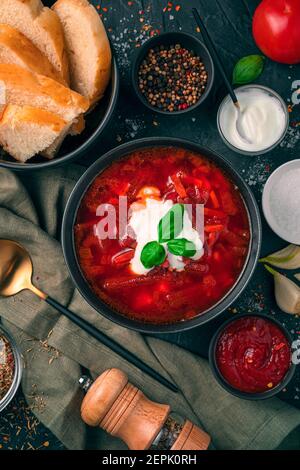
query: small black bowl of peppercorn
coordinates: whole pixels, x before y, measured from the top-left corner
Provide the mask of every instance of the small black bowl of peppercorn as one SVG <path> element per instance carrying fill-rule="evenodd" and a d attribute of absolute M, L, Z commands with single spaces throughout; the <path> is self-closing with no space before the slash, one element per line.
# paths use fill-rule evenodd
<path fill-rule="evenodd" d="M 133 65 L 132 72 L 132 80 L 134 89 L 141 102 L 152 111 L 170 115 L 178 115 L 194 109 L 202 103 L 210 93 L 214 79 L 214 65 L 209 52 L 203 43 L 197 38 L 191 34 L 179 32 L 171 32 L 155 36 L 150 39 L 140 48 Z"/>

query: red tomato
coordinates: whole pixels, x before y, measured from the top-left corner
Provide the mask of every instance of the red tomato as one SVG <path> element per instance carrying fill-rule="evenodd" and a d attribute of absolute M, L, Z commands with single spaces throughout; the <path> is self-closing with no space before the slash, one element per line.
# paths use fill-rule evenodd
<path fill-rule="evenodd" d="M 300 4 L 299 0 L 263 0 L 258 7 L 255 12 L 253 20 L 253 35 L 257 45 L 265 55 L 277 62 L 289 64 L 295 64 L 300 62 Z"/>

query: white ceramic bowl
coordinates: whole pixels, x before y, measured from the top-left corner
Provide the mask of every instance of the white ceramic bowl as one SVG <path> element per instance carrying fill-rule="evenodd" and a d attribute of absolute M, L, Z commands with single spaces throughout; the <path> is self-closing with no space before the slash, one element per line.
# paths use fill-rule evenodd
<path fill-rule="evenodd" d="M 265 185 L 262 198 L 262 207 L 265 218 L 272 230 L 282 239 L 290 243 L 300 245 L 300 217 L 296 218 L 296 212 L 291 211 L 292 205 L 299 208 L 298 213 L 300 213 L 300 159 L 296 159 L 288 162 L 277 168 L 269 177 Z M 298 187 L 298 198 L 293 188 Z M 292 230 L 293 227 L 297 227 L 297 230 Z M 299 179 L 298 183 L 295 181 Z"/>
<path fill-rule="evenodd" d="M 254 84 L 249 84 L 236 88 L 235 92 L 238 96 L 240 92 L 254 89 L 261 90 L 265 92 L 277 100 L 279 104 L 280 104 L 285 116 L 285 125 L 283 131 L 278 139 L 270 146 L 264 148 L 260 150 L 245 150 L 241 148 L 236 146 L 231 142 L 227 138 L 223 130 L 222 122 L 222 114 L 224 109 L 226 105 L 232 101 L 230 96 L 228 95 L 224 98 L 219 107 L 217 115 L 217 127 L 220 135 L 225 144 L 232 150 L 240 154 L 250 156 L 254 156 L 261 155 L 265 153 L 269 152 L 279 145 L 284 138 L 288 129 L 289 123 L 289 115 L 286 104 L 280 95 L 270 88 L 262 85 Z"/>

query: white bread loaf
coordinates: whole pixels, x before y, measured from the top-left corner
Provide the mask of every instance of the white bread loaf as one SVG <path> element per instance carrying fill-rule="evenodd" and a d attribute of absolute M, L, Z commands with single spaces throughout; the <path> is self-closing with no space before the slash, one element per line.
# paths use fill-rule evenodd
<path fill-rule="evenodd" d="M 47 58 L 32 42 L 16 29 L 6 24 L 0 24 L 0 63 L 7 64 L 14 64 L 36 73 L 42 74 L 58 81 L 63 82 L 61 75 L 57 72 Z"/>
<path fill-rule="evenodd" d="M 111 51 L 109 41 L 103 24 L 95 8 L 86 0 L 58 0 L 52 8 L 59 18 L 63 28 L 68 56 L 70 69 L 71 83 L 70 87 L 89 99 L 92 105 L 98 101 L 102 97 L 109 82 L 111 71 Z"/>
<path fill-rule="evenodd" d="M 55 141 L 64 133 L 69 124 L 58 116 L 42 109 L 34 108 L 30 106 L 21 107 L 9 104 L 3 107 L 0 116 L 0 144 L 12 157 L 21 162 L 25 162 L 37 154 L 52 146 Z"/>
<path fill-rule="evenodd" d="M 15 65 L 9 64 L 0 64 L 0 86 L 3 86 L 5 91 L 5 104 L 13 104 L 21 106 L 31 106 L 43 109 L 58 115 L 63 119 L 68 122 L 72 121 L 80 115 L 88 110 L 89 106 L 89 101 L 84 97 L 52 79 L 39 74 L 35 74 Z"/>
<path fill-rule="evenodd" d="M 65 49 L 63 31 L 59 20 L 54 11 L 48 8 L 44 7 L 40 0 L 0 0 L 0 19 L 1 23 L 6 24 L 15 28 L 28 38 L 48 59 L 55 69 L 62 77 L 65 83 L 69 83 L 68 62 Z"/>

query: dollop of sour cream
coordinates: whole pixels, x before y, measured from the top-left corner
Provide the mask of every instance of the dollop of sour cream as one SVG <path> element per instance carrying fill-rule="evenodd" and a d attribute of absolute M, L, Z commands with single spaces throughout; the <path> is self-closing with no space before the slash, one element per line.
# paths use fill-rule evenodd
<path fill-rule="evenodd" d="M 146 198 L 143 204 L 133 203 L 130 208 L 130 213 L 129 226 L 135 233 L 137 245 L 134 256 L 131 261 L 130 265 L 131 269 L 135 274 L 144 275 L 152 270 L 145 268 L 141 261 L 141 253 L 145 245 L 152 241 L 158 241 L 158 225 L 162 217 L 164 217 L 173 206 L 175 204 L 170 200 L 165 201 L 156 199 Z M 201 258 L 203 254 L 203 244 L 198 232 L 193 227 L 188 213 L 185 209 L 183 219 L 183 227 L 181 233 L 175 238 L 185 238 L 193 242 L 196 247 L 196 253 L 192 259 L 197 260 Z M 185 264 L 182 257 L 171 254 L 167 249 L 167 244 L 163 244 L 167 254 L 167 258 L 171 267 L 178 271 L 183 271 Z"/>
<path fill-rule="evenodd" d="M 227 141 L 237 148 L 246 151 L 258 152 L 266 149 L 278 142 L 285 132 L 287 119 L 285 110 L 282 103 L 276 95 L 263 89 L 253 86 L 241 90 L 237 90 L 236 93 L 242 114 L 242 120 L 241 122 L 244 133 L 247 138 L 248 142 L 239 135 L 236 125 L 238 116 L 238 111 L 230 98 L 226 99 L 220 111 L 219 120 L 219 124 L 222 132 Z"/>

